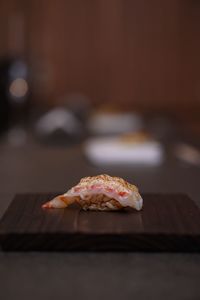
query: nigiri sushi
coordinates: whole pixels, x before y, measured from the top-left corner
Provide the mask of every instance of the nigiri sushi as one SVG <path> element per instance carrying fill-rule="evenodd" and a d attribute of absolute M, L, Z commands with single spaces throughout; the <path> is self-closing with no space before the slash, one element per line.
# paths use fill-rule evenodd
<path fill-rule="evenodd" d="M 141 210 L 143 205 L 143 199 L 139 193 L 138 188 L 134 185 L 129 183 L 123 179 L 118 177 L 112 177 L 108 175 L 105 174 L 101 175 L 82 178 L 78 184 L 70 189 L 65 193 L 63 195 L 59 195 L 50 201 L 42 205 L 43 208 L 64 208 L 75 202 L 79 204 L 83 210 L 93 210 L 106 211 L 119 210 L 124 208 L 129 207 L 133 208 L 137 210 Z"/>

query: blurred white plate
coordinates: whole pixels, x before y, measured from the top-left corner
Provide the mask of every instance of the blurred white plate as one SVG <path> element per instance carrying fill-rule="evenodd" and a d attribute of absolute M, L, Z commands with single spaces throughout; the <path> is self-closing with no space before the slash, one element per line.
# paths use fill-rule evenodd
<path fill-rule="evenodd" d="M 97 165 L 106 164 L 141 164 L 156 165 L 160 164 L 163 160 L 163 149 L 159 142 L 153 141 L 148 141 L 141 143 L 126 143 L 121 141 L 120 138 L 115 137 L 109 138 L 94 138 L 90 139 L 85 143 L 84 147 L 84 151 L 88 159 L 93 163 Z"/>

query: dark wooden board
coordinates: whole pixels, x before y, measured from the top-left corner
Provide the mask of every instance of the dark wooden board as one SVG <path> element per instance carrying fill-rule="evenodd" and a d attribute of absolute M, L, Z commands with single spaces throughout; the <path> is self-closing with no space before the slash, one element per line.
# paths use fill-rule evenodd
<path fill-rule="evenodd" d="M 82 211 L 76 204 L 66 209 L 42 209 L 40 205 L 55 195 L 49 194 L 25 194 L 16 196 L 4 215 L 0 223 L 0 238 L 1 248 L 5 251 L 80 251 L 84 250 L 91 251 L 173 251 L 185 252 L 200 251 L 200 210 L 192 200 L 185 195 L 169 195 L 149 194 L 143 195 L 144 201 L 144 207 L 142 211 L 138 212 L 131 209 L 127 209 L 119 212 L 88 212 Z"/>

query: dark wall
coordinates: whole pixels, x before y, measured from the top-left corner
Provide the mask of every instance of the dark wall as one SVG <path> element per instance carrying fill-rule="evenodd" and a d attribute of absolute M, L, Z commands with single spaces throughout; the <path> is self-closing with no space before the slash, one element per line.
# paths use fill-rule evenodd
<path fill-rule="evenodd" d="M 27 59 L 31 66 L 35 99 L 50 103 L 61 103 L 68 93 L 82 93 L 88 96 L 95 102 L 103 102 L 110 101 L 122 103 L 124 106 L 153 111 L 162 109 L 172 111 L 197 111 L 200 107 L 200 6 L 199 1 L 193 0 L 93 0 L 35 0 L 25 1 L 1 0 L 0 7 L 0 31 L 1 37 L 0 54 L 7 53 L 21 52 Z"/>

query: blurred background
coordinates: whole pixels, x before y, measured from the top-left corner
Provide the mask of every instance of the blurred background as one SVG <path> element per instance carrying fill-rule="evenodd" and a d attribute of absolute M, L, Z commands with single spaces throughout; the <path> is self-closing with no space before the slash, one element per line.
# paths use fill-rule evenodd
<path fill-rule="evenodd" d="M 163 163 L 170 150 L 174 157 L 193 165 L 200 165 L 199 139 L 200 133 L 200 2 L 196 0 L 84 0 L 28 0 L 0 0 L 0 144 L 15 147 L 25 145 L 42 144 L 58 146 L 81 145 L 81 150 L 90 162 L 99 166 L 111 164 L 158 164 Z M 7 164 L 5 168 L 11 168 L 11 164 Z M 19 170 L 17 166 L 13 170 Z"/>
<path fill-rule="evenodd" d="M 78 95 L 78 100 L 87 99 L 87 103 L 94 107 L 100 106 L 110 103 L 125 110 L 136 110 L 143 113 L 152 114 L 164 114 L 171 117 L 177 117 L 187 123 L 193 130 L 198 131 L 200 104 L 200 3 L 196 0 L 165 0 L 161 1 L 133 0 L 102 0 L 66 0 L 39 0 L 30 1 L 18 0 L 0 0 L 0 52 L 1 74 L 5 71 L 5 60 L 18 59 L 23 59 L 28 71 L 28 87 L 24 81 L 15 82 L 15 93 L 28 93 L 29 99 L 29 108 L 34 109 L 42 109 L 67 103 L 71 100 L 71 96 Z M 3 94 L 1 81 L 1 111 L 3 104 Z M 23 77 L 18 69 L 19 77 Z"/>

